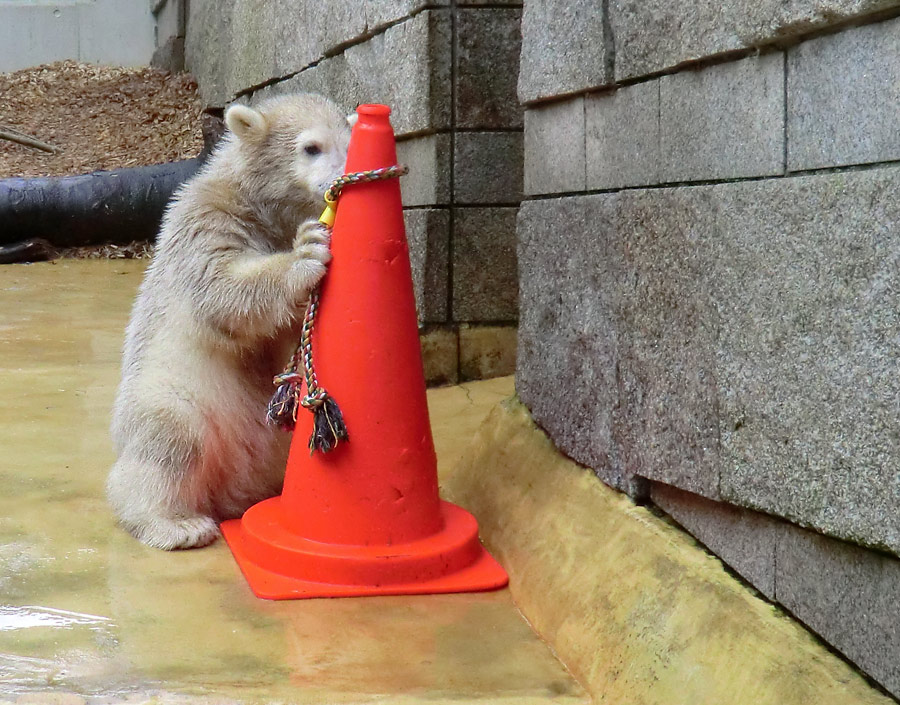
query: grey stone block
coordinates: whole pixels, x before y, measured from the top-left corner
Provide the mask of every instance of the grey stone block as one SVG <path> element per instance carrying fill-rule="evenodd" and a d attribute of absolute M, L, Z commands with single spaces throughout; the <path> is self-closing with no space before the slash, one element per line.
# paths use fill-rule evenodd
<path fill-rule="evenodd" d="M 562 7 L 551 0 L 529 0 L 524 7 L 522 18 L 522 46 L 518 84 L 519 99 L 525 103 L 613 83 L 611 62 L 613 47 L 607 46 L 602 3 L 598 0 L 575 0 Z"/>
<path fill-rule="evenodd" d="M 517 316 L 516 219 L 516 208 L 496 207 L 492 208 L 460 207 L 454 208 L 452 240 L 452 276 L 453 320 L 461 322 L 494 322 L 515 320 Z"/>
<path fill-rule="evenodd" d="M 360 41 L 369 31 L 367 13 L 368 2 L 329 2 L 326 9 L 319 3 L 303 0 L 299 3 L 295 0 L 283 0 L 296 7 L 302 4 L 306 20 L 306 27 L 298 27 L 291 37 L 296 45 L 302 42 L 301 33 L 305 32 L 310 38 L 309 42 L 314 48 L 313 60 L 335 53 L 338 48 L 348 43 Z M 300 67 L 285 65 L 281 67 L 290 70 L 296 70 Z"/>
<path fill-rule="evenodd" d="M 633 494 L 642 492 L 640 478 L 650 478 L 716 497 L 719 481 L 715 362 L 715 307 L 701 281 L 708 263 L 691 233 L 710 228 L 711 217 L 678 201 L 674 190 L 651 190 L 523 203 L 519 220 L 520 302 L 520 349 L 517 369 L 521 397 L 563 450 L 594 469 L 607 483 Z"/>
<path fill-rule="evenodd" d="M 667 0 L 609 0 L 610 21 L 616 47 L 615 74 L 616 81 L 638 77 L 722 53 L 784 41 L 854 17 L 862 16 L 896 5 L 895 0 L 816 0 L 812 2 L 784 2 L 780 0 L 758 0 L 752 3 L 741 0 L 724 0 L 717 2 L 690 0 L 674 3 Z M 585 29 L 580 34 L 598 38 L 600 33 Z"/>
<path fill-rule="evenodd" d="M 661 483 L 652 483 L 650 496 L 653 502 L 769 599 L 775 600 L 776 574 L 776 548 L 780 536 L 789 526 L 766 515 L 721 502 L 717 502 Z"/>
<path fill-rule="evenodd" d="M 619 193 L 602 198 L 611 205 L 602 208 L 597 197 L 580 197 L 522 202 L 517 224 L 520 301 L 516 388 L 519 396 L 560 449 L 575 460 L 593 469 L 602 480 L 619 489 L 626 489 L 629 481 L 622 473 L 612 436 L 613 416 L 618 400 L 617 370 L 619 341 L 616 320 L 616 296 L 611 284 L 621 279 L 621 266 L 611 214 Z"/>
<path fill-rule="evenodd" d="M 409 174 L 402 179 L 402 188 L 403 202 L 405 206 L 416 206 L 450 203 L 451 150 L 449 133 L 436 134 L 397 142 L 398 162 L 409 166 Z"/>
<path fill-rule="evenodd" d="M 420 12 L 424 6 L 440 4 L 415 0 L 330 3 L 325 11 L 319 4 L 297 0 L 269 0 L 263 3 L 253 0 L 226 0 L 219 2 L 196 0 L 190 4 L 186 44 L 188 65 L 197 77 L 203 97 L 208 103 L 221 106 L 240 93 L 274 79 L 284 78 L 303 70 L 327 56 L 333 56 L 352 44 L 365 43 L 384 31 L 388 26 Z"/>
<path fill-rule="evenodd" d="M 390 27 L 386 31 L 329 58 L 287 80 L 270 86 L 271 92 L 314 91 L 327 95 L 350 111 L 360 103 L 385 103 L 392 108 L 391 122 L 397 135 L 421 131 L 447 129 L 450 125 L 450 18 L 447 10 L 420 11 L 415 17 Z"/>
<path fill-rule="evenodd" d="M 344 54 L 349 71 L 352 76 L 351 85 L 359 85 L 356 101 L 386 103 L 392 107 L 392 123 L 397 134 L 427 129 L 449 128 L 450 120 L 450 20 L 448 11 L 427 11 L 391 28 L 367 42 L 349 48 Z"/>
<path fill-rule="evenodd" d="M 627 191 L 616 201 L 601 198 L 598 203 L 605 208 L 616 206 L 611 216 L 613 229 L 608 236 L 617 238 L 621 262 L 619 280 L 606 283 L 614 297 L 619 338 L 617 372 L 618 395 L 613 433 L 624 475 L 654 479 L 710 497 L 718 497 L 719 475 L 719 436 L 716 399 L 716 347 L 719 317 L 705 277 L 710 263 L 696 235 L 714 230 L 715 218 L 712 201 L 700 193 L 685 197 L 675 190 Z"/>
<path fill-rule="evenodd" d="M 518 204 L 522 197 L 523 157 L 523 136 L 521 132 L 458 132 L 455 136 L 454 171 L 454 201 L 461 204 Z"/>
<path fill-rule="evenodd" d="M 584 97 L 572 99 L 527 110 L 525 114 L 524 149 L 524 192 L 528 195 L 559 193 L 585 190 L 585 136 Z"/>
<path fill-rule="evenodd" d="M 777 544 L 776 599 L 894 695 L 900 698 L 900 614 L 897 609 L 900 599 L 900 560 L 793 527 L 786 527 Z"/>
<path fill-rule="evenodd" d="M 367 42 L 394 23 L 401 22 L 427 6 L 444 5 L 448 2 L 427 2 L 423 0 L 371 0 L 347 2 L 330 2 L 325 5 L 307 0 L 267 0 L 267 5 L 275 3 L 281 6 L 272 29 L 278 28 L 281 40 L 277 45 L 279 75 L 284 76 L 302 69 L 324 57 L 336 55 L 351 45 Z"/>
<path fill-rule="evenodd" d="M 585 99 L 587 189 L 605 189 L 658 183 L 660 170 L 659 107 L 659 81 L 651 81 L 621 88 L 612 93 L 589 95 Z"/>
<path fill-rule="evenodd" d="M 797 170 L 900 159 L 900 18 L 842 32 L 806 42 L 791 50 L 788 55 L 788 168 Z"/>
<path fill-rule="evenodd" d="M 896 466 L 900 451 L 900 377 L 897 373 L 896 341 L 900 335 L 900 245 L 894 227 L 900 220 L 900 169 L 887 169 L 676 189 L 654 189 L 524 203 L 520 216 L 521 320 L 518 371 L 523 399 L 561 448 L 622 488 L 634 474 L 775 515 L 834 536 L 900 553 L 900 479 Z"/>
<path fill-rule="evenodd" d="M 718 428 L 715 377 L 715 308 L 701 279 L 708 264 L 693 239 L 693 231 L 709 228 L 711 217 L 678 201 L 676 191 L 626 192 L 523 204 L 520 220 L 521 304 L 519 375 L 555 380 L 567 369 L 561 390 L 541 389 L 551 401 L 539 411 L 565 429 L 565 447 L 577 450 L 576 459 L 589 465 L 614 486 L 632 493 L 641 491 L 639 478 L 651 478 L 715 497 L 718 490 Z M 528 356 L 527 335 L 539 335 L 550 354 Z M 565 256 L 568 269 L 563 273 L 540 263 Z M 533 330 L 528 326 L 536 317 L 542 324 Z M 592 442 L 597 444 L 596 454 L 585 450 Z M 569 396 L 577 401 L 571 406 L 562 401 Z M 540 368 L 530 372 L 530 363 Z"/>
<path fill-rule="evenodd" d="M 272 0 L 272 2 L 260 3 L 255 0 L 235 0 L 231 12 L 230 31 L 227 35 L 225 70 L 224 80 L 226 93 L 230 98 L 251 87 L 265 82 L 286 72 L 280 68 L 276 50 L 287 42 L 294 43 L 298 41 L 290 34 L 297 31 L 301 23 L 297 18 L 297 12 L 289 12 L 287 6 L 297 4 L 286 0 Z M 222 52 L 222 46 L 217 46 L 216 51 Z"/>
<path fill-rule="evenodd" d="M 304 60 L 296 66 L 296 70 L 308 64 L 315 52 L 309 45 L 311 34 L 302 31 L 306 22 L 305 6 L 293 0 L 274 0 L 264 3 L 258 3 L 251 0 L 225 0 L 219 3 L 208 0 L 196 0 L 189 4 L 185 47 L 186 65 L 197 79 L 201 94 L 208 105 L 221 107 L 233 100 L 236 94 L 266 81 L 289 73 L 284 64 L 293 64 L 293 53 L 303 50 Z M 288 51 L 288 60 L 279 55 Z"/>
<path fill-rule="evenodd" d="M 516 97 L 516 81 L 519 71 L 519 56 L 521 45 L 520 23 L 521 11 L 516 8 L 496 8 L 464 9 L 456 10 L 456 86 L 455 97 L 456 125 L 460 127 L 481 128 L 522 127 L 522 110 Z"/>
<path fill-rule="evenodd" d="M 197 80 L 200 93 L 207 105 L 224 107 L 232 97 L 226 89 L 226 73 L 230 59 L 230 54 L 221 48 L 230 44 L 232 12 L 237 0 L 194 0 L 188 4 L 188 20 L 186 29 L 185 58 L 186 67 Z"/>
<path fill-rule="evenodd" d="M 781 174 L 784 170 L 784 81 L 783 54 L 775 53 L 710 67 L 699 71 L 686 71 L 660 78 L 660 175 L 663 181 L 672 182 Z"/>
<path fill-rule="evenodd" d="M 450 219 L 448 210 L 440 209 L 406 209 L 404 213 L 406 231 L 409 248 L 414 290 L 420 323 L 439 322 L 447 321 L 448 315 Z"/>
<path fill-rule="evenodd" d="M 269 38 L 275 53 L 275 67 L 271 78 L 282 78 L 305 69 L 321 58 L 334 43 L 340 43 L 338 33 L 346 26 L 346 32 L 343 36 L 348 39 L 363 30 L 365 21 L 361 21 L 363 3 L 335 3 L 325 11 L 320 6 L 301 0 L 268 0 L 263 7 L 258 4 L 258 11 L 266 11 L 273 19 L 269 29 Z"/>
<path fill-rule="evenodd" d="M 409 16 L 419 11 L 426 6 L 431 7 L 450 4 L 448 0 L 365 0 L 366 32 L 377 31 L 385 25 Z"/>
<path fill-rule="evenodd" d="M 349 114 L 360 101 L 355 97 L 360 89 L 359 84 L 349 69 L 344 54 L 327 59 L 312 67 L 304 70 L 289 79 L 271 84 L 253 92 L 252 96 L 253 102 L 274 95 L 296 92 L 310 92 L 319 93 L 330 98 Z"/>
<path fill-rule="evenodd" d="M 708 244 L 711 255 L 711 292 L 724 324 L 718 335 L 719 412 L 723 462 L 721 484 L 723 498 L 786 518 L 835 536 L 900 553 L 900 474 L 900 380 L 896 347 L 900 331 L 900 244 L 895 223 L 900 222 L 900 170 L 888 168 L 851 173 L 829 174 L 717 187 L 718 240 Z"/>

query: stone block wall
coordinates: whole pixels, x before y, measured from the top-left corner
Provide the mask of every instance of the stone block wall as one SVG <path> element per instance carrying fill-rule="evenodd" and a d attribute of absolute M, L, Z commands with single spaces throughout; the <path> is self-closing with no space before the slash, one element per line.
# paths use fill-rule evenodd
<path fill-rule="evenodd" d="M 520 283 L 517 392 L 562 451 L 593 469 L 602 480 L 642 501 L 653 501 L 771 599 L 784 606 L 896 696 L 900 696 L 899 620 L 894 605 L 900 553 L 900 3 L 839 0 L 668 3 L 643 0 L 575 0 L 562 12 L 557 2 L 525 0 L 518 94 L 524 105 L 524 191 L 517 227 Z"/>
<path fill-rule="evenodd" d="M 220 108 L 235 100 L 254 101 L 287 91 L 315 91 L 329 96 L 351 113 L 358 103 L 383 102 L 392 106 L 392 120 L 398 140 L 398 159 L 411 168 L 402 185 L 427 374 L 432 384 L 513 373 L 517 321 L 516 212 L 522 196 L 522 110 L 515 95 L 520 49 L 521 3 L 427 2 L 420 0 L 368 0 L 357 2 L 294 0 L 190 0 L 187 22 L 186 60 L 209 106 Z"/>

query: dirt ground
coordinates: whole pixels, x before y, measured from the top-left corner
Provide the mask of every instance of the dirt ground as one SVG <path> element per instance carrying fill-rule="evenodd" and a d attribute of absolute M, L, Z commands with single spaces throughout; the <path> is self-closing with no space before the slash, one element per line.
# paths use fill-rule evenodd
<path fill-rule="evenodd" d="M 201 118 L 202 106 L 194 79 L 188 74 L 171 74 L 151 68 L 134 69 L 100 66 L 65 61 L 0 75 L 0 128 L 9 127 L 60 148 L 58 154 L 50 154 L 0 139 L 0 178 L 79 174 L 94 171 L 159 163 L 197 156 L 202 149 Z"/>

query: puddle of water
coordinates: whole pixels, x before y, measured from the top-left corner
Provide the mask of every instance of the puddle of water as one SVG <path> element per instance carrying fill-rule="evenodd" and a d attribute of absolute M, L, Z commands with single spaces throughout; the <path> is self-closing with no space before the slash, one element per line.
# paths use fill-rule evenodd
<path fill-rule="evenodd" d="M 49 608 L 32 606 L 25 606 L 17 607 L 0 605 L 0 631 L 8 631 L 43 627 L 48 628 L 68 628 L 81 626 L 100 627 L 111 622 L 108 618 Z"/>

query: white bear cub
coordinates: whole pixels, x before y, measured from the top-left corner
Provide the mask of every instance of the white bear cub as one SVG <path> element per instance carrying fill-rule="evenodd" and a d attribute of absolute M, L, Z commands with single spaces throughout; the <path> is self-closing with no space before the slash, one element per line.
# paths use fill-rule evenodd
<path fill-rule="evenodd" d="M 179 190 L 165 214 L 153 257 L 137 297 L 126 334 L 121 381 L 113 411 L 112 435 L 117 457 L 108 477 L 107 496 L 122 525 L 140 541 L 165 550 L 206 545 L 216 539 L 219 521 L 240 516 L 251 505 L 281 491 L 289 436 L 265 423 L 266 405 L 274 390 L 272 378 L 282 370 L 296 345 L 305 305 L 330 258 L 327 232 L 317 222 L 325 189 L 343 173 L 350 133 L 348 119 L 327 98 L 301 93 L 267 100 L 254 108 L 234 104 L 224 115 L 228 132 L 203 169 Z"/>

